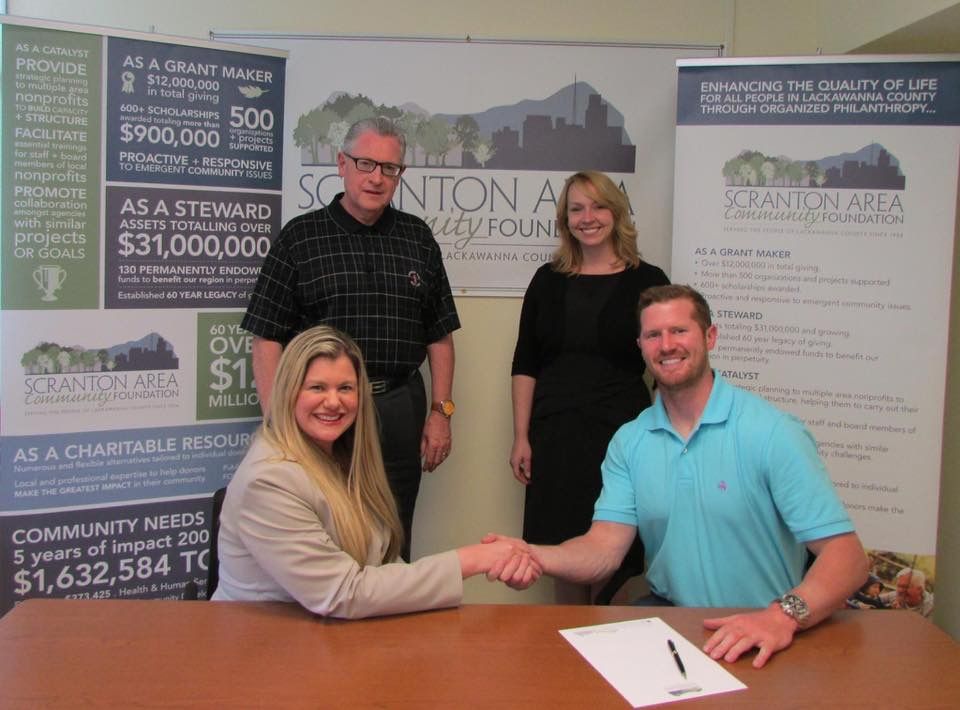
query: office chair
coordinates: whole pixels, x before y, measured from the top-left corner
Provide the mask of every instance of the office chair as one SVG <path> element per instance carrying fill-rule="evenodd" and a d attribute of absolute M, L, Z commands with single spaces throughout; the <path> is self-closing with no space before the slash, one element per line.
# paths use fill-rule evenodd
<path fill-rule="evenodd" d="M 227 487 L 223 487 L 214 492 L 210 526 L 210 544 L 208 560 L 207 587 L 207 600 L 211 598 L 219 583 L 219 567 L 218 540 L 220 524 L 220 516 Z"/>
<path fill-rule="evenodd" d="M 207 590 L 207 600 L 211 597 L 219 582 L 218 565 L 218 545 L 219 519 L 226 490 L 226 486 L 219 489 L 214 493 L 212 501 L 212 509 L 210 523 L 210 545 L 208 559 Z M 194 580 L 190 580 L 185 584 L 182 599 L 190 601 L 198 600 L 199 596 L 198 586 Z"/>
<path fill-rule="evenodd" d="M 610 605 L 614 597 L 621 588 L 631 579 L 635 576 L 643 573 L 643 570 L 637 570 L 626 567 L 620 567 L 595 596 L 592 602 L 595 605 Z"/>
<path fill-rule="evenodd" d="M 645 557 L 643 545 L 638 536 L 634 541 L 633 546 L 630 551 L 625 557 L 621 565 L 596 595 L 592 601 L 593 605 L 610 605 L 617 592 L 632 578 L 639 575 L 643 575 L 645 566 Z"/>

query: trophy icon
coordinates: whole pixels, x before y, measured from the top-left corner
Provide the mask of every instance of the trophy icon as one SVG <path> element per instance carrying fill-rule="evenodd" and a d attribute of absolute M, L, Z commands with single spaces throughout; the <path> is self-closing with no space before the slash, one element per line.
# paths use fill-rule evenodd
<path fill-rule="evenodd" d="M 63 284 L 67 276 L 66 270 L 57 265 L 41 265 L 32 272 L 32 276 L 34 281 L 43 293 L 41 300 L 48 302 L 56 301 L 57 297 L 55 293 Z"/>

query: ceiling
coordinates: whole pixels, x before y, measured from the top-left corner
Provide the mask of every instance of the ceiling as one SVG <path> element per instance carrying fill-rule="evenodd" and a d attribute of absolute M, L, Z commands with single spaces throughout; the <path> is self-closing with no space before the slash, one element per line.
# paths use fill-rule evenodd
<path fill-rule="evenodd" d="M 960 2 L 950 7 L 854 49 L 849 53 L 858 54 L 864 53 L 877 54 L 934 53 L 960 53 Z"/>

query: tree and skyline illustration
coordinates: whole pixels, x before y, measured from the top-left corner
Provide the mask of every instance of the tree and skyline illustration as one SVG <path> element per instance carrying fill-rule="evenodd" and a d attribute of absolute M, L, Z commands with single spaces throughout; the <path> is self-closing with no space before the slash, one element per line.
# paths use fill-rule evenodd
<path fill-rule="evenodd" d="M 26 375 L 132 371 L 178 369 L 179 361 L 171 344 L 159 334 L 153 332 L 136 341 L 131 341 L 103 348 L 88 348 L 76 345 L 67 346 L 45 340 L 22 355 L 21 362 Z"/>
<path fill-rule="evenodd" d="M 758 151 L 746 149 L 725 162 L 721 172 L 727 186 L 798 187 L 876 189 L 905 190 L 905 177 L 899 168 L 899 161 L 879 143 L 871 143 L 852 153 L 843 153 L 812 160 L 795 160 L 787 156 L 770 156 Z"/>
<path fill-rule="evenodd" d="M 588 82 L 575 81 L 542 100 L 528 99 L 470 114 L 433 114 L 410 101 L 400 106 L 379 104 L 366 95 L 335 92 L 323 103 L 301 115 L 293 132 L 294 144 L 300 148 L 301 165 L 333 165 L 351 123 L 382 115 L 395 121 L 407 139 L 407 150 L 403 160 L 408 166 L 476 169 L 577 170 L 587 167 L 614 172 L 635 172 L 636 149 L 625 132 L 623 115 L 603 98 Z"/>

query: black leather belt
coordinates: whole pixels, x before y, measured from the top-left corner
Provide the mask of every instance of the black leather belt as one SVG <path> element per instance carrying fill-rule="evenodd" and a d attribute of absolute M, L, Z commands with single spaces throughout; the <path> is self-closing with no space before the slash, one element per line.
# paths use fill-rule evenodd
<path fill-rule="evenodd" d="M 412 374 L 405 377 L 372 379 L 370 380 L 371 390 L 372 394 L 377 395 L 386 393 L 392 390 L 407 384 L 412 376 Z"/>

